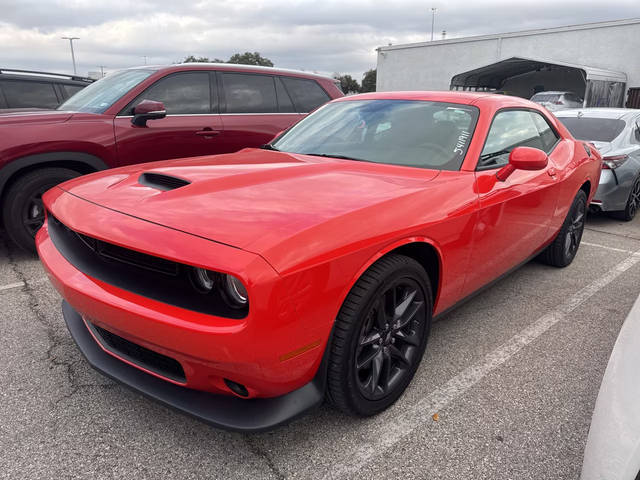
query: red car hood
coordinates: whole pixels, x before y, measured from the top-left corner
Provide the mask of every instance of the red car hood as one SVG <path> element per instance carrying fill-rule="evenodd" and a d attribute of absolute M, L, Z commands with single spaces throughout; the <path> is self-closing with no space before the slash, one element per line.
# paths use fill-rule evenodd
<path fill-rule="evenodd" d="M 69 119 L 73 114 L 73 112 L 53 110 L 36 110 L 38 109 L 17 111 L 11 109 L 7 109 L 5 110 L 0 110 L 0 125 L 24 124 L 33 123 L 60 123 Z"/>
<path fill-rule="evenodd" d="M 416 176 L 416 169 L 353 161 L 332 159 L 254 149 L 246 149 L 233 154 L 141 164 L 93 174 L 64 183 L 60 188 L 74 195 L 104 207 L 162 225 L 260 254 L 294 235 L 335 218 L 424 188 L 425 183 L 438 175 L 439 171 L 421 170 Z M 140 175 L 146 171 L 185 179 L 191 184 L 167 191 L 139 184 Z"/>

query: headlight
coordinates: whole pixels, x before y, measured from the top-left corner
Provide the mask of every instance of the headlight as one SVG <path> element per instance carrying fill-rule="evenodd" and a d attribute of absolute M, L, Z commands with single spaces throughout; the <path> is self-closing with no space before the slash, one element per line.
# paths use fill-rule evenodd
<path fill-rule="evenodd" d="M 189 278 L 195 290 L 202 294 L 206 294 L 212 291 L 215 285 L 218 278 L 218 274 L 205 269 L 199 268 L 192 268 L 189 272 Z"/>
<path fill-rule="evenodd" d="M 231 275 L 226 274 L 224 280 L 224 290 L 225 297 L 230 305 L 231 306 L 237 308 L 246 306 L 248 301 L 248 295 L 246 289 L 239 279 Z"/>

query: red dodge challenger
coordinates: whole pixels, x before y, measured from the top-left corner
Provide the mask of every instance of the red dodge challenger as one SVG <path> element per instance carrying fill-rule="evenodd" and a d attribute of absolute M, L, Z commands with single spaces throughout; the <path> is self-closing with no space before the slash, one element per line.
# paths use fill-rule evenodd
<path fill-rule="evenodd" d="M 64 297 L 63 312 L 70 332 L 92 367 L 140 392 L 219 427 L 246 431 L 272 428 L 327 400 L 350 415 L 368 416 L 389 407 L 407 388 L 424 354 L 432 319 L 536 255 L 552 266 L 563 267 L 571 263 L 581 242 L 586 208 L 598 185 L 602 160 L 595 148 L 576 140 L 550 113 L 532 102 L 514 97 L 454 92 L 401 92 L 364 94 L 331 101 L 265 146 L 229 154 L 143 164 L 96 173 L 65 182 L 44 194 L 47 221 L 36 237 L 39 254 L 53 284 Z"/>

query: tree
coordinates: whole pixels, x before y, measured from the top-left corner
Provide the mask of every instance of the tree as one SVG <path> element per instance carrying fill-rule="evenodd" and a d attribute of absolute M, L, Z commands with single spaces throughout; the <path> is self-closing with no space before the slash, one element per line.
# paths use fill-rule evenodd
<path fill-rule="evenodd" d="M 259 52 L 246 52 L 242 54 L 237 53 L 231 56 L 227 63 L 236 64 L 254 65 L 272 67 L 274 66 L 273 62 L 267 58 L 261 56 Z"/>
<path fill-rule="evenodd" d="M 362 86 L 360 91 L 364 93 L 365 92 L 376 92 L 376 76 L 377 72 L 376 69 L 371 69 L 364 73 L 362 81 Z"/>
<path fill-rule="evenodd" d="M 345 95 L 350 94 L 359 93 L 360 89 L 358 82 L 349 75 L 344 75 L 334 74 L 334 78 L 340 82 L 340 86 L 342 90 Z"/>
<path fill-rule="evenodd" d="M 207 57 L 196 57 L 192 55 L 188 55 L 184 60 L 183 63 L 207 63 L 211 62 L 216 63 L 225 63 L 223 60 L 215 58 L 216 59 L 211 60 Z"/>

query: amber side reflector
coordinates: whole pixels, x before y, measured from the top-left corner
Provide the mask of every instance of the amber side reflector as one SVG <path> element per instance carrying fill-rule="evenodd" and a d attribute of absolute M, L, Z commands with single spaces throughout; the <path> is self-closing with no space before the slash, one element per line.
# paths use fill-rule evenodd
<path fill-rule="evenodd" d="M 280 361 L 283 362 L 290 359 L 302 354 L 320 345 L 321 341 L 317 340 L 313 342 L 300 348 L 282 355 L 279 358 Z"/>

